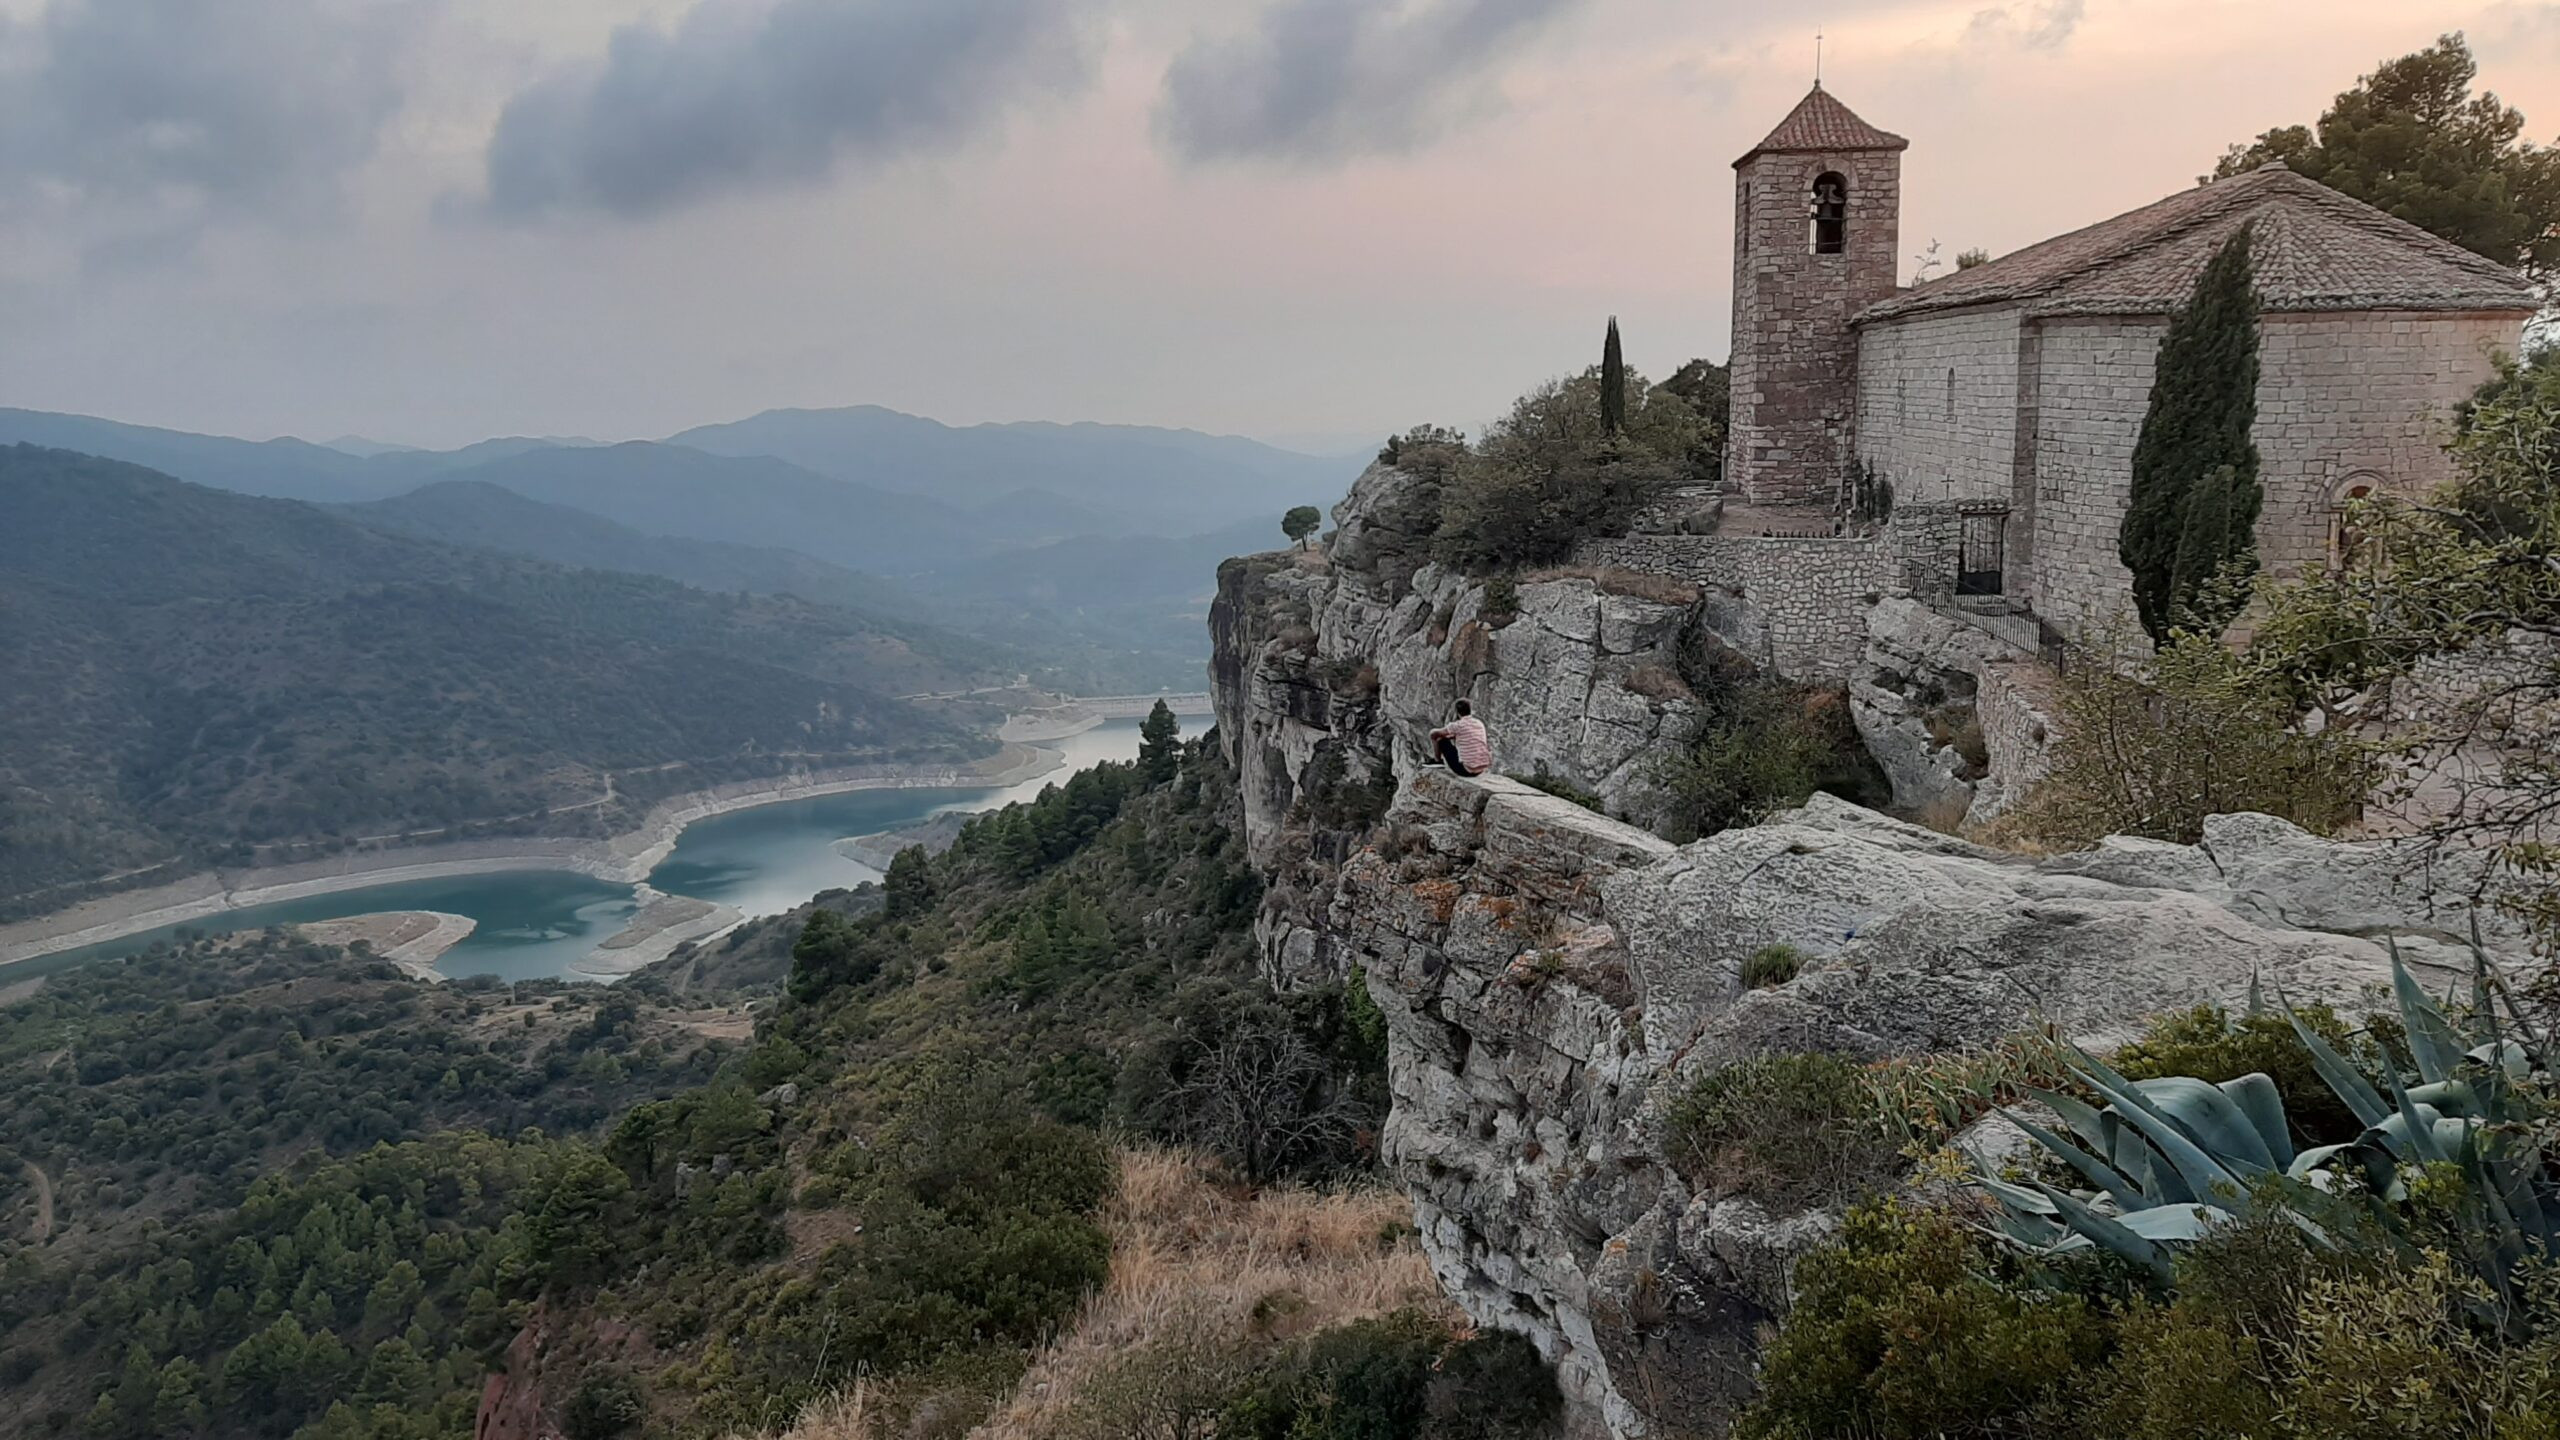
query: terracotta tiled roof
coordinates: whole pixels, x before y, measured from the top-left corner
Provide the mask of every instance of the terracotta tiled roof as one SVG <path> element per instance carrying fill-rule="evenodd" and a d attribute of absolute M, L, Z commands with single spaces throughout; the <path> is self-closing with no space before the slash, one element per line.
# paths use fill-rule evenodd
<path fill-rule="evenodd" d="M 2162 314 L 2185 302 L 2205 264 L 2239 226 L 2250 224 L 2257 286 L 2263 307 L 2272 311 L 2395 310 L 2534 311 L 2537 295 L 2516 272 L 2276 164 L 2270 164 L 1926 283 L 1867 307 L 1860 323 L 1982 304 L 2017 303 L 2033 314 Z"/>
<path fill-rule="evenodd" d="M 1734 163 L 1738 167 L 1764 152 L 1829 152 L 1867 150 L 1902 150 L 1908 148 L 1908 140 L 1868 124 L 1818 84 L 1770 134 Z"/>

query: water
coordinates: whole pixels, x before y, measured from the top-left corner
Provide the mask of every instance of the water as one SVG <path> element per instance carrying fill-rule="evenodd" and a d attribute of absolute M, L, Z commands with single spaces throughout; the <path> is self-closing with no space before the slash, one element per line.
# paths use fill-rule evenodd
<path fill-rule="evenodd" d="M 672 852 L 648 878 L 656 889 L 731 905 L 751 916 L 785 911 L 822 891 L 876 881 L 880 872 L 845 857 L 833 847 L 841 839 L 898 828 L 950 811 L 977 812 L 1036 797 L 1042 788 L 1103 760 L 1135 758 L 1140 721 L 1116 720 L 1045 747 L 1063 752 L 1067 765 L 1035 781 L 1008 787 L 859 791 L 757 807 L 703 820 L 685 828 Z M 393 910 L 431 910 L 470 916 L 480 923 L 473 935 L 446 953 L 437 967 L 448 976 L 496 975 L 509 980 L 556 977 L 623 926 L 636 908 L 631 887 L 560 871 L 526 870 L 387 884 L 246 908 L 194 922 L 187 929 L 223 933 Z M 0 968 L 0 976 L 13 981 L 60 970 L 87 960 L 133 953 L 183 928 L 171 926 Z M 1197 731 L 1200 720 L 1185 718 L 1185 733 Z"/>

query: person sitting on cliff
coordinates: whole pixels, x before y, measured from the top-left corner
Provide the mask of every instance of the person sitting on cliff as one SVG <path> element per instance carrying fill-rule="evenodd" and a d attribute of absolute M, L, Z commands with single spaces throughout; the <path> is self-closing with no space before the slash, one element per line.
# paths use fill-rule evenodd
<path fill-rule="evenodd" d="M 1456 774 L 1473 777 L 1483 774 L 1490 766 L 1490 747 L 1486 729 L 1482 721 L 1473 716 L 1470 702 L 1460 699 L 1454 705 L 1457 718 L 1448 726 L 1430 732 L 1437 760 Z"/>

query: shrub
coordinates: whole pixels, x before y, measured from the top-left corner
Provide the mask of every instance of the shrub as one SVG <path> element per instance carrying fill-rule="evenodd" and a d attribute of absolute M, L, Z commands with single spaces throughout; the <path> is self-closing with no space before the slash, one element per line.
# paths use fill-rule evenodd
<path fill-rule="evenodd" d="M 1782 943 L 1775 943 L 1762 947 L 1744 960 L 1740 968 L 1740 981 L 1745 989 L 1763 989 L 1782 985 L 1794 979 L 1807 957 L 1795 947 Z"/>
<path fill-rule="evenodd" d="M 1807 1257 L 1796 1270 L 1796 1299 L 1784 1325 L 1763 1356 L 1762 1397 L 1734 1427 L 1739 1440 L 1803 1440 L 1808 1437 L 2048 1436 L 2071 1433 L 2066 1419 L 2074 1380 L 2101 1355 L 2105 1331 L 2081 1297 L 2001 1283 L 1980 1240 L 1950 1217 L 1887 1201 L 1850 1211 L 1836 1245 Z"/>
<path fill-rule="evenodd" d="M 1882 782 L 1855 731 L 1843 692 L 1793 684 L 1759 672 L 1748 661 L 1698 630 L 1682 646 L 1682 672 L 1702 712 L 1698 729 L 1687 747 L 1668 752 L 1654 763 L 1654 777 L 1667 796 L 1662 828 L 1673 840 L 1688 841 L 1759 822 L 1777 811 L 1801 804 L 1817 789 L 1874 797 Z"/>
<path fill-rule="evenodd" d="M 1628 376 L 1628 411 L 1624 428 L 1612 435 L 1601 414 L 1599 371 L 1596 367 L 1568 380 L 1550 382 L 1520 399 L 1451 470 L 1442 485 L 1440 526 L 1433 546 L 1437 559 L 1469 574 L 1561 562 L 1585 537 L 1623 533 L 1640 509 L 1667 486 L 1699 475 L 1693 455 L 1702 430 L 1695 410 L 1685 398 Z"/>
<path fill-rule="evenodd" d="M 2133 658 L 2109 642 L 2074 658 L 2059 691 L 2062 731 L 2052 775 L 2032 794 L 2019 821 L 2022 831 L 2050 843 L 2083 846 L 2117 833 L 2193 844 L 2200 839 L 2207 816 L 2252 811 L 2278 815 L 2317 833 L 2331 833 L 2357 818 L 2379 775 L 2372 750 L 2339 725 L 2310 732 L 2300 726 L 2285 684 L 2208 637 L 2182 632 L 2145 660 Z"/>
<path fill-rule="evenodd" d="M 1322 1332 L 1292 1349 L 1231 1401 L 1214 1433 L 1224 1440 L 1416 1440 L 1427 1415 L 1430 1373 L 1447 1338 L 1445 1330 L 1417 1311 L 1403 1311 L 1383 1318 L 1355 1322 Z"/>
<path fill-rule="evenodd" d="M 1895 1150 L 1873 1092 L 1859 1068 L 1836 1057 L 1814 1053 L 1750 1059 L 1707 1074 L 1670 1109 L 1665 1142 L 1670 1160 L 1693 1184 L 1721 1195 L 1738 1195 L 1793 1208 L 1853 1201 L 1890 1177 L 1896 1169 Z"/>
<path fill-rule="evenodd" d="M 1935 746 L 1953 749 L 1964 763 L 1967 779 L 1979 779 L 1989 771 L 1988 743 L 1976 706 L 1970 702 L 1956 702 L 1934 708 L 1923 715 L 1923 723 Z"/>
<path fill-rule="evenodd" d="M 2284 1015 L 2266 1013 L 2234 1015 L 2208 1004 L 2154 1018 L 2141 1038 L 2118 1050 L 2108 1061 L 2118 1073 L 2137 1081 L 2176 1075 L 2190 1076 L 2217 1085 L 2250 1073 L 2264 1073 L 2273 1080 L 2304 1145 L 2351 1141 L 2363 1129 L 2361 1122 L 2322 1079 L 2313 1058 Z M 2335 1047 L 2350 1048 L 2349 1029 L 2328 1006 L 2308 1006 L 2295 1013 Z"/>
<path fill-rule="evenodd" d="M 634 1433 L 646 1416 L 646 1405 L 632 1379 L 617 1371 L 599 1371 L 586 1377 L 561 1406 L 561 1426 L 567 1440 L 618 1440 Z"/>
<path fill-rule="evenodd" d="M 1551 1433 L 1562 1412 L 1562 1397 L 1554 1369 L 1527 1338 L 1510 1332 L 1498 1331 L 1476 1334 L 1453 1348 L 1440 1362 L 1427 1390 L 1425 1440 L 1526 1440 Z"/>

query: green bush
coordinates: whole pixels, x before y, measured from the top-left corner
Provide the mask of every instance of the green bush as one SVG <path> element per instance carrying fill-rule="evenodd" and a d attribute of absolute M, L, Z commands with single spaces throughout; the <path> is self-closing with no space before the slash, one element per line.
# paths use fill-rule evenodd
<path fill-rule="evenodd" d="M 2326 835 L 2356 820 L 2379 778 L 2375 749 L 2344 724 L 2305 731 L 2285 680 L 2206 635 L 2181 632 L 2150 656 L 2136 656 L 2109 636 L 2067 666 L 2059 693 L 2061 729 L 2052 775 L 2032 793 L 2016 822 L 2024 832 L 2058 846 L 2086 846 L 2113 834 L 2195 843 L 2211 815 L 2263 811 Z"/>
<path fill-rule="evenodd" d="M 1854 1201 L 1891 1177 L 1898 1166 L 1897 1152 L 1874 1090 L 1858 1067 L 1831 1055 L 1799 1054 L 1754 1058 L 1710 1072 L 1674 1104 L 1667 1119 L 1666 1147 L 1673 1165 L 1699 1188 L 1795 1208 Z"/>
<path fill-rule="evenodd" d="M 1782 985 L 1794 979 L 1808 957 L 1796 947 L 1782 943 L 1774 943 L 1758 949 L 1741 964 L 1739 979 L 1744 988 L 1755 990 Z"/>
<path fill-rule="evenodd" d="M 1687 746 L 1665 752 L 1654 764 L 1654 778 L 1668 797 L 1662 827 L 1668 837 L 1682 842 L 1761 822 L 1774 812 L 1802 804 L 1818 789 L 1882 802 L 1890 793 L 1857 736 L 1843 692 L 1799 685 L 1760 673 L 1750 662 L 1694 626 L 1682 643 L 1679 670 L 1700 708 L 1698 727 Z"/>
<path fill-rule="evenodd" d="M 1552 1433 L 1562 1411 L 1562 1396 L 1553 1367 L 1527 1338 L 1509 1331 L 1482 1332 L 1456 1345 L 1442 1358 L 1428 1387 L 1425 1440 L 1527 1440 Z"/>
<path fill-rule="evenodd" d="M 619 1440 L 634 1433 L 646 1416 L 646 1406 L 635 1384 L 628 1376 L 616 1371 L 599 1371 L 585 1378 L 562 1405 L 561 1422 L 566 1440 Z"/>
<path fill-rule="evenodd" d="M 2155 1017 L 2141 1038 L 2118 1050 L 2108 1061 L 2118 1073 L 2137 1081 L 2177 1075 L 2190 1076 L 2217 1085 L 2253 1072 L 2267 1074 L 2275 1083 L 2302 1146 L 2350 1141 L 2364 1128 L 2355 1115 L 2322 1079 L 2312 1056 L 2283 1015 L 2268 1013 L 2234 1015 L 2210 1005 Z M 2348 1028 L 2328 1006 L 2308 1006 L 2295 1013 L 2324 1038 L 2343 1051 L 2352 1047 Z"/>
<path fill-rule="evenodd" d="M 1465 573 L 1481 575 L 1561 561 L 1586 537 L 1623 533 L 1640 509 L 1667 486 L 1703 477 L 1696 456 L 1704 430 L 1694 407 L 1683 396 L 1628 375 L 1628 411 L 1623 429 L 1612 435 L 1602 416 L 1600 368 L 1544 385 L 1518 400 L 1510 414 L 1494 424 L 1474 449 L 1461 452 L 1443 480 L 1435 557 Z"/>
<path fill-rule="evenodd" d="M 1419 1312 L 1405 1311 L 1382 1318 L 1355 1322 L 1323 1331 L 1284 1354 L 1230 1402 L 1214 1433 L 1225 1440 L 1417 1440 L 1428 1415 L 1431 1373 L 1447 1340 L 1446 1331 Z"/>
<path fill-rule="evenodd" d="M 1837 1244 L 1806 1258 L 1797 1268 L 1795 1305 L 1764 1355 L 1761 1398 L 1734 1427 L 1738 1440 L 1925 1440 L 1961 1436 L 2053 1436 L 2070 1434 L 2075 1383 L 2104 1353 L 2106 1330 L 2081 1297 L 2005 1283 L 1990 1271 L 1994 1260 L 1974 1233 L 1948 1216 L 1885 1202 L 1850 1211 Z"/>

